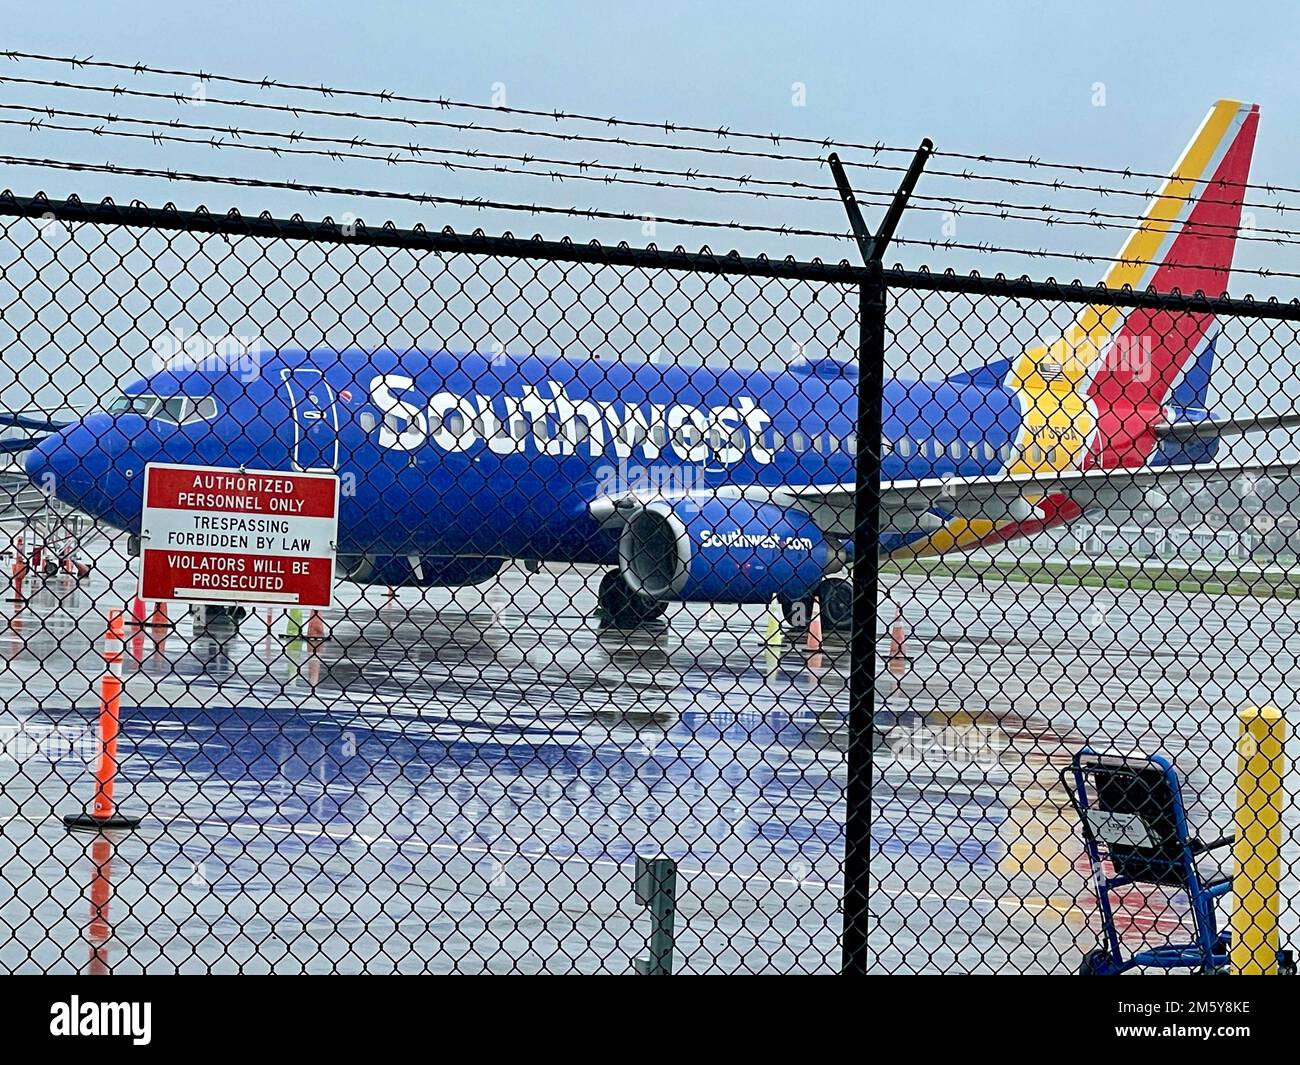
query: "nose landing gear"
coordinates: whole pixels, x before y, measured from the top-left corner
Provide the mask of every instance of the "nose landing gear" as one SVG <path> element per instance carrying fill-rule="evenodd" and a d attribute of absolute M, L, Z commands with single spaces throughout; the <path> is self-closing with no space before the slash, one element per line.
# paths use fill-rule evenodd
<path fill-rule="evenodd" d="M 248 608 L 240 605 L 228 606 L 204 605 L 197 607 L 199 628 L 204 634 L 229 636 L 234 634 L 239 628 L 241 623 L 249 613 Z"/>

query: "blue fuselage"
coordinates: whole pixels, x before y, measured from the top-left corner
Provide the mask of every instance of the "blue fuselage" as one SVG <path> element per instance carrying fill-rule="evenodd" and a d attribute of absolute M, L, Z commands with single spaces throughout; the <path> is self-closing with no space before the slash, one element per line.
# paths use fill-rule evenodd
<path fill-rule="evenodd" d="M 852 482 L 854 475 L 857 381 L 851 372 L 829 360 L 783 373 L 549 357 L 382 351 L 362 353 L 280 352 L 253 365 L 163 370 L 129 386 L 114 408 L 90 416 L 47 439 L 28 457 L 28 473 L 63 500 L 120 529 L 139 532 L 144 464 L 165 462 L 262 469 L 334 469 L 341 477 L 340 553 L 509 556 L 575 562 L 611 562 L 616 536 L 592 520 L 591 501 L 608 494 Z M 883 477 L 887 480 L 996 473 L 1006 467 L 1022 422 L 1015 394 L 1000 384 L 888 380 L 884 394 Z M 185 396 L 189 404 L 164 403 Z"/>

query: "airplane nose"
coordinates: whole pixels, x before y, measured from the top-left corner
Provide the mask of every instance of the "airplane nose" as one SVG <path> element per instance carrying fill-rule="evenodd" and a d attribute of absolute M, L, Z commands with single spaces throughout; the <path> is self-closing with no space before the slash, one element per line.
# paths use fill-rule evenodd
<path fill-rule="evenodd" d="M 27 475 L 37 487 L 65 504 L 117 525 L 119 517 L 133 509 L 133 496 L 138 496 L 141 470 L 132 469 L 128 475 L 123 466 L 133 466 L 137 463 L 120 461 L 127 449 L 127 438 L 110 416 L 96 415 L 47 437 L 28 454 L 25 465 Z"/>
<path fill-rule="evenodd" d="M 69 476 L 75 469 L 75 457 L 64 441 L 62 431 L 47 437 L 28 453 L 25 463 L 25 472 L 33 483 L 47 493 L 67 501 L 59 491 L 60 487 L 67 487 Z"/>

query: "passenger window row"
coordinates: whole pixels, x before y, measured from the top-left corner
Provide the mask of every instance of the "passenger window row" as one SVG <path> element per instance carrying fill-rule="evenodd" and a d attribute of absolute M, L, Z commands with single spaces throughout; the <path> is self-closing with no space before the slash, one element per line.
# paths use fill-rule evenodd
<path fill-rule="evenodd" d="M 938 439 L 917 440 L 905 438 L 882 441 L 885 454 L 895 454 L 904 459 L 916 457 L 937 461 L 947 458 L 957 462 L 972 460 L 987 463 L 998 461 L 1008 465 L 1021 451 L 1010 442 L 999 448 L 987 441 L 954 440 L 946 444 Z M 811 433 L 800 428 L 785 433 L 769 425 L 762 434 L 762 447 L 773 452 L 815 453 L 827 456 L 855 456 L 857 447 L 857 434 Z M 515 415 L 507 430 L 496 417 L 475 419 L 473 427 L 481 439 L 499 435 L 519 441 L 549 426 Z M 668 431 L 662 423 L 649 427 L 629 421 L 620 428 L 620 440 L 633 448 L 648 442 L 660 449 L 669 446 Z M 748 450 L 744 431 L 738 427 L 728 432 L 715 427 L 708 430 L 707 439 L 714 451 L 730 444 L 743 452 Z M 1036 444 L 1031 444 L 1022 455 L 1034 465 L 1055 464 L 1058 456 L 1056 447 L 1045 452 Z M 449 411 L 440 428 L 459 436 L 466 428 L 464 417 L 459 412 Z M 584 419 L 577 417 L 567 434 L 577 444 L 585 443 L 590 435 L 590 427 Z M 700 441 L 700 431 L 687 424 L 679 432 L 682 443 L 692 447 Z M 384 420 L 391 430 L 400 434 L 407 426 L 406 419 L 392 413 Z M 362 428 L 369 433 L 379 425 L 379 419 L 368 411 L 359 415 Z"/>
<path fill-rule="evenodd" d="M 975 441 L 955 440 L 945 445 L 942 441 L 934 440 L 915 441 L 906 437 L 884 442 L 886 453 L 893 452 L 905 459 L 916 457 L 936 461 L 950 457 L 953 461 L 976 460 L 986 463 L 1001 460 L 1004 464 L 1010 462 L 1016 453 L 1014 445 L 1008 443 L 999 448 L 986 441 Z"/>

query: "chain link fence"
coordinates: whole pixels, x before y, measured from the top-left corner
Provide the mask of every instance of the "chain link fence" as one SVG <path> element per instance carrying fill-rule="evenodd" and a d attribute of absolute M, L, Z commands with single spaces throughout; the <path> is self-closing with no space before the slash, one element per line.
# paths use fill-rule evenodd
<path fill-rule="evenodd" d="M 0 969 L 10 972 L 1071 972 L 1142 963 L 1222 968 L 1230 849 L 1200 850 L 1244 825 L 1250 924 L 1266 966 L 1287 940 L 1294 886 L 1286 869 L 1295 819 L 1281 809 L 1285 722 L 1239 710 L 1290 706 L 1297 540 L 1288 420 L 1298 383 L 1287 362 L 1300 307 L 824 264 L 303 222 L 4 196 L 0 201 L 0 343 L 5 365 L 8 608 L 0 668 Z M 277 599 L 234 558 L 276 521 L 231 497 L 195 507 L 198 540 L 167 542 L 141 522 L 145 479 L 167 465 L 255 476 L 259 470 L 326 474 L 339 485 L 332 603 L 320 610 Z M 139 569 L 152 549 L 175 571 L 216 567 L 215 595 L 143 597 Z"/>

